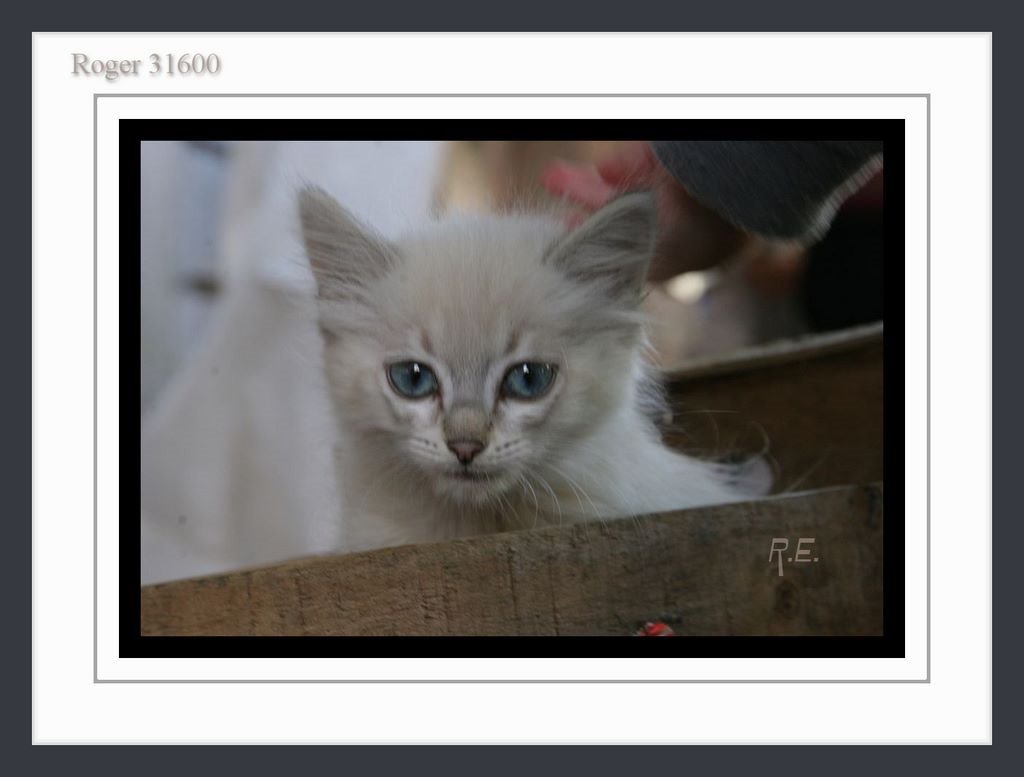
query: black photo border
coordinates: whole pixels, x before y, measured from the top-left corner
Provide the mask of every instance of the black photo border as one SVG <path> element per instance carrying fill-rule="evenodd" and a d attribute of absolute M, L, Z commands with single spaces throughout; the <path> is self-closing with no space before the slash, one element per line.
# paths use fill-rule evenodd
<path fill-rule="evenodd" d="M 535 120 L 531 119 L 437 120 L 148 119 L 119 121 L 120 337 L 120 574 L 119 657 L 124 658 L 344 657 L 631 658 L 644 657 L 889 658 L 905 656 L 904 375 L 905 239 L 904 120 L 897 119 L 666 120 L 639 119 Z M 641 139 L 844 139 L 882 139 L 886 163 L 884 181 L 885 281 L 884 413 L 883 636 L 868 637 L 692 637 L 664 640 L 638 640 L 628 636 L 562 637 L 231 637 L 223 636 L 161 637 L 141 635 L 141 564 L 139 512 L 129 507 L 140 504 L 140 458 L 140 454 L 141 262 L 141 142 L 148 141 L 283 140 L 397 140 L 580 139 Z"/>

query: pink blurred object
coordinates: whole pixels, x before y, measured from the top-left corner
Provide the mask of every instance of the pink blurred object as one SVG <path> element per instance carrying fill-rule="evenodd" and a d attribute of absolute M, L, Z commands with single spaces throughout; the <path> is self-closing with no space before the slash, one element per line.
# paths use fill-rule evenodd
<path fill-rule="evenodd" d="M 676 636 L 673 630 L 666 624 L 662 622 L 646 622 L 639 630 L 634 633 L 634 636 L 651 637 L 663 637 Z"/>

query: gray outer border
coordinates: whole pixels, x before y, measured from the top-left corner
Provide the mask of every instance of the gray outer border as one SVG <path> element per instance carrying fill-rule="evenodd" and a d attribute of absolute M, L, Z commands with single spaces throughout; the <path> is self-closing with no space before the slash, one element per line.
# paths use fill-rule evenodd
<path fill-rule="evenodd" d="M 580 93 L 449 93 L 348 92 L 332 93 L 181 93 L 170 94 L 135 92 L 113 94 L 94 92 L 92 98 L 92 453 L 92 683 L 97 684 L 230 684 L 273 683 L 293 685 L 326 684 L 360 685 L 364 684 L 543 685 L 684 685 L 770 684 L 795 685 L 844 685 L 853 684 L 886 685 L 918 685 L 932 683 L 932 449 L 931 445 L 932 409 L 932 99 L 931 93 L 777 93 L 765 94 L 680 92 Z M 98 600 L 97 569 L 98 527 L 96 495 L 97 477 L 97 387 L 96 369 L 98 346 L 96 318 L 97 256 L 97 149 L 98 143 L 97 128 L 99 99 L 109 97 L 395 97 L 767 97 L 924 97 L 926 106 L 927 165 L 926 268 L 927 285 L 926 424 L 927 467 L 926 484 L 926 526 L 927 558 L 926 567 L 926 671 L 924 680 L 100 680 L 98 672 Z"/>

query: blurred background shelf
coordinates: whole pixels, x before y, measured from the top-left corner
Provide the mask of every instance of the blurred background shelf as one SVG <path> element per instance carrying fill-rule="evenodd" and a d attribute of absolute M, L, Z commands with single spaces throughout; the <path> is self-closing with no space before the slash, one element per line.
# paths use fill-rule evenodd
<path fill-rule="evenodd" d="M 835 485 L 869 483 L 883 480 L 883 324 L 877 324 L 770 343 L 699 361 L 668 372 L 670 397 L 675 415 L 665 430 L 666 439 L 677 448 L 696 455 L 714 456 L 764 452 L 775 468 L 775 492 L 805 490 Z"/>

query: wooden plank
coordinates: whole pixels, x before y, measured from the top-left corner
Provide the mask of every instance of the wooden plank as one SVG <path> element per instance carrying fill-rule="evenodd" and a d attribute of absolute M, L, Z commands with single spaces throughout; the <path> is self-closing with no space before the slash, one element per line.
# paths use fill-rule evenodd
<path fill-rule="evenodd" d="M 646 620 L 664 620 L 682 635 L 869 635 L 882 633 L 882 489 L 881 485 L 834 488 L 762 500 L 603 523 L 494 535 L 439 544 L 398 547 L 356 554 L 310 559 L 267 568 L 145 587 L 142 592 L 142 630 L 149 635 L 626 635 Z M 776 559 L 769 563 L 772 538 L 787 538 L 792 553 L 799 537 L 815 539 L 809 547 L 817 562 L 785 563 L 780 577 Z"/>
<path fill-rule="evenodd" d="M 675 415 L 664 433 L 668 443 L 691 454 L 709 457 L 766 450 L 777 469 L 776 492 L 813 489 L 836 485 L 883 481 L 883 347 L 882 324 L 766 345 L 671 371 L 669 393 Z"/>
<path fill-rule="evenodd" d="M 693 359 L 664 368 L 669 378 L 679 380 L 691 380 L 702 377 L 726 375 L 748 372 L 765 367 L 808 361 L 822 357 L 846 354 L 882 344 L 884 329 L 882 322 L 869 324 L 831 332 L 810 334 L 788 339 L 783 339 L 738 349 L 721 354 Z"/>

